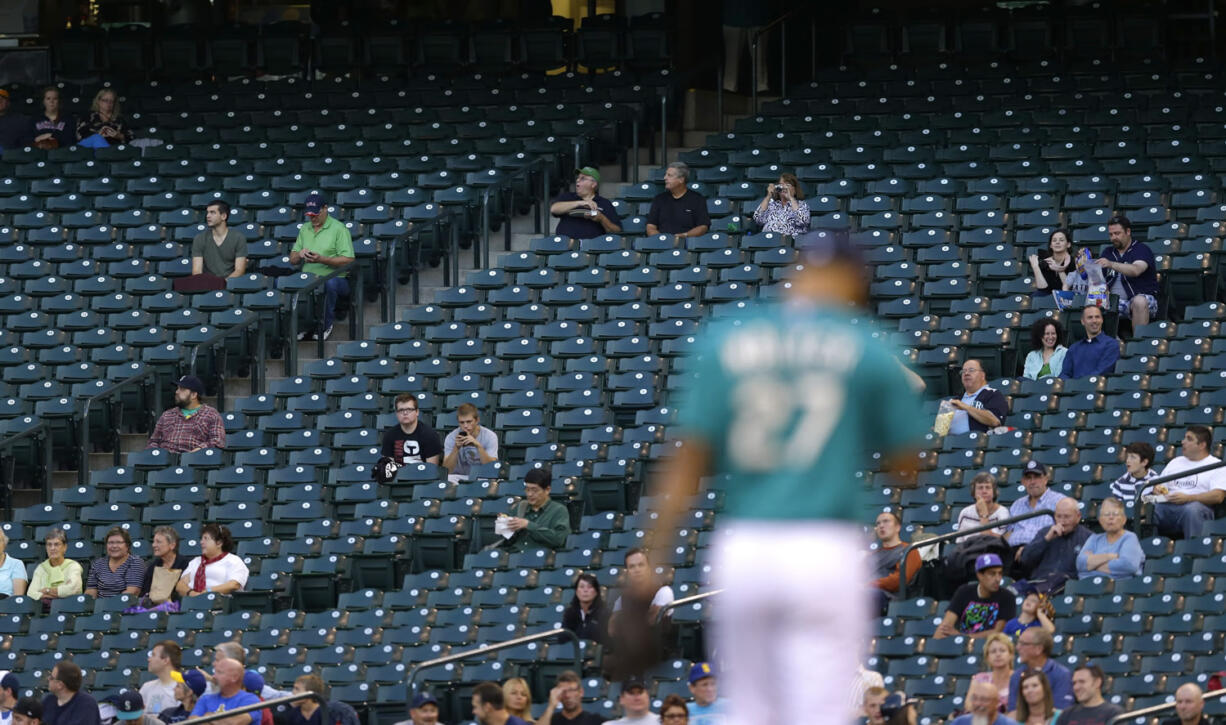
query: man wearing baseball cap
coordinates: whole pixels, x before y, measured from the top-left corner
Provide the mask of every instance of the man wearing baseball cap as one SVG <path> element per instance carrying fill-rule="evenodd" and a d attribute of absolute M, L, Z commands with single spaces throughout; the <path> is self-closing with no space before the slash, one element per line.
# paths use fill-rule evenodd
<path fill-rule="evenodd" d="M 177 380 L 174 396 L 175 406 L 165 411 L 159 418 L 146 448 L 159 448 L 176 453 L 193 452 L 212 447 L 225 448 L 225 431 L 221 415 L 216 409 L 201 402 L 205 389 L 203 382 L 195 375 L 186 375 Z"/>
<path fill-rule="evenodd" d="M 957 589 L 934 635 L 936 639 L 952 636 L 962 635 L 978 639 L 1003 630 L 1006 623 L 1016 615 L 1015 596 L 1012 591 L 1001 586 L 1003 575 L 1003 563 L 999 555 L 992 553 L 979 555 L 975 563 L 977 582 L 966 583 Z"/>
<path fill-rule="evenodd" d="M 428 692 L 422 692 L 415 695 L 410 702 L 410 720 L 400 721 L 394 725 L 439 725 L 439 712 L 437 699 Z"/>
<path fill-rule="evenodd" d="M 16 675 L 8 671 L 1 671 L 0 676 L 0 724 L 6 725 L 11 722 L 11 713 L 18 700 L 18 692 L 20 688 L 20 684 Z"/>
<path fill-rule="evenodd" d="M 145 707 L 140 694 L 136 691 L 125 689 L 104 700 L 115 708 L 115 718 L 121 723 L 133 722 L 137 725 L 162 725 L 162 720 L 152 715 L 144 714 Z"/>
<path fill-rule="evenodd" d="M 726 721 L 726 701 L 718 696 L 716 672 L 709 662 L 698 662 L 692 666 L 688 679 L 688 686 L 694 701 L 688 708 L 691 725 L 723 725 Z"/>
<path fill-rule="evenodd" d="M 1054 511 L 1057 504 L 1065 495 L 1049 489 L 1049 471 L 1044 464 L 1036 460 L 1030 460 L 1024 465 L 1022 473 L 1022 483 L 1028 495 L 1013 502 L 1009 509 L 1009 517 L 1019 516 L 1034 511 L 1045 509 Z M 1014 561 L 1018 560 L 1025 545 L 1030 543 L 1040 531 L 1054 523 L 1054 519 L 1047 515 L 1030 518 L 1010 525 L 1004 537 L 1015 550 Z"/>
<path fill-rule="evenodd" d="M 12 719 L 13 725 L 41 725 L 43 711 L 41 703 L 35 698 L 26 696 L 18 700 L 12 710 Z"/>
<path fill-rule="evenodd" d="M 634 676 L 623 681 L 618 700 L 622 710 L 623 717 L 606 723 L 606 725 L 654 725 L 660 723 L 659 715 L 650 711 L 650 697 L 646 687 L 646 682 L 640 677 Z"/>
<path fill-rule="evenodd" d="M 316 191 L 309 194 L 305 203 L 305 212 L 308 222 L 301 226 L 289 258 L 291 265 L 303 264 L 302 271 L 319 276 L 330 275 L 335 268 L 341 267 L 354 261 L 355 255 L 350 232 L 345 225 L 330 216 L 322 194 Z M 325 341 L 331 335 L 337 300 L 340 296 L 349 297 L 350 289 L 345 272 L 341 272 L 325 281 L 324 307 L 320 331 Z M 314 339 L 316 332 L 312 330 L 300 333 L 299 340 Z"/>
<path fill-rule="evenodd" d="M 621 233 L 620 218 L 610 200 L 598 195 L 597 190 L 600 180 L 600 173 L 596 168 L 588 166 L 576 170 L 575 191 L 563 191 L 551 202 L 550 214 L 561 218 L 555 230 L 555 235 L 576 239 L 586 239 L 608 234 Z"/>

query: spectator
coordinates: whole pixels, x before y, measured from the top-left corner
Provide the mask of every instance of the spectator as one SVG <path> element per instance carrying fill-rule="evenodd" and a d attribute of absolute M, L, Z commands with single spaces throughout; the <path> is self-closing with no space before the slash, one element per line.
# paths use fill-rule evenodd
<path fill-rule="evenodd" d="M 885 721 L 881 708 L 889 693 L 884 687 L 878 686 L 869 688 L 865 691 L 863 701 L 863 713 L 867 721 L 867 725 L 884 725 Z"/>
<path fill-rule="evenodd" d="M 322 193 L 312 192 L 305 201 L 305 212 L 308 222 L 301 226 L 289 258 L 291 265 L 303 264 L 302 271 L 322 277 L 334 274 L 335 269 L 346 265 L 356 260 L 349 228 L 329 215 Z M 324 284 L 324 306 L 321 327 L 323 340 L 327 340 L 332 332 L 337 302 L 340 297 L 349 297 L 350 289 L 345 270 L 332 275 Z M 299 332 L 298 340 L 311 340 L 315 338 L 315 330 Z"/>
<path fill-rule="evenodd" d="M 950 399 L 950 403 L 956 409 L 949 430 L 949 435 L 960 435 L 972 432 L 984 432 L 1002 425 L 1008 413 L 1009 403 L 1002 393 L 986 385 L 986 374 L 980 362 L 974 359 L 967 359 L 961 369 L 961 380 L 965 391 L 960 399 Z"/>
<path fill-rule="evenodd" d="M 660 722 L 672 725 L 683 725 L 689 722 L 690 707 L 681 696 L 674 694 L 670 694 L 664 700 L 661 707 Z"/>
<path fill-rule="evenodd" d="M 875 530 L 879 545 L 873 553 L 874 579 L 873 583 L 877 598 L 878 610 L 884 613 L 890 600 L 897 597 L 900 587 L 900 572 L 904 554 L 909 544 L 900 538 L 902 523 L 897 513 L 885 510 L 876 517 Z M 922 565 L 922 559 L 918 549 L 912 549 L 906 556 L 906 566 L 908 586 L 917 577 Z"/>
<path fill-rule="evenodd" d="M 1071 673 L 1065 666 L 1052 659 L 1054 641 L 1051 633 L 1040 627 L 1034 627 L 1024 631 L 1019 635 L 1017 647 L 1019 662 L 1023 666 L 1016 669 L 1010 684 L 1008 710 L 1013 712 L 1018 706 L 1019 681 L 1023 671 L 1030 670 L 1042 672 L 1049 682 L 1055 708 L 1065 709 L 1073 703 L 1073 694 Z"/>
<path fill-rule="evenodd" d="M 1048 248 L 1040 251 L 1036 254 L 1029 255 L 1028 260 L 1032 271 L 1036 293 L 1047 293 L 1068 289 L 1076 276 L 1075 251 L 1071 242 L 1071 236 L 1065 228 L 1054 229 L 1049 236 Z"/>
<path fill-rule="evenodd" d="M 1049 473 L 1045 465 L 1038 461 L 1032 459 L 1023 467 L 1022 482 L 1027 495 L 1014 501 L 1009 510 L 1009 517 L 1014 517 L 1042 509 L 1054 510 L 1057 503 L 1064 498 L 1064 494 L 1048 489 Z M 1005 535 L 1011 545 L 1015 550 L 1015 557 L 1021 554 L 1021 548 L 1030 543 L 1043 528 L 1054 523 L 1054 519 L 1047 514 L 1020 521 L 1010 525 Z"/>
<path fill-rule="evenodd" d="M 154 715 L 146 713 L 147 709 L 139 693 L 125 688 L 114 695 L 103 700 L 114 707 L 117 721 L 125 723 L 134 721 L 138 725 L 163 725 L 163 721 Z"/>
<path fill-rule="evenodd" d="M 1019 685 L 1021 689 L 1020 695 L 1017 699 L 1017 710 L 1007 713 L 1021 725 L 1054 725 L 1061 711 L 1055 707 L 1052 689 L 1047 677 L 1041 670 L 1027 669 L 1020 676 Z"/>
<path fill-rule="evenodd" d="M 631 598 L 625 601 L 641 614 L 646 625 L 654 624 L 656 618 L 661 609 L 674 601 L 675 597 L 671 587 L 657 582 L 647 554 L 644 550 L 636 547 L 629 550 L 624 556 L 625 574 L 624 588 Z M 611 637 L 616 635 L 622 619 L 623 601 L 625 597 L 620 596 L 615 600 L 609 627 Z"/>
<path fill-rule="evenodd" d="M 358 725 L 359 721 L 356 711 L 346 703 L 327 700 L 323 679 L 317 674 L 300 675 L 294 682 L 292 690 L 293 694 L 312 692 L 317 693 L 318 697 L 300 700 L 287 706 L 283 705 L 278 708 L 275 719 L 276 725 Z M 255 674 L 249 671 L 248 676 Z"/>
<path fill-rule="evenodd" d="M 1104 248 L 1096 263 L 1103 268 L 1104 276 L 1111 293 L 1116 294 L 1119 300 L 1118 310 L 1121 315 L 1131 320 L 1135 331 L 1138 326 L 1147 324 L 1158 312 L 1159 285 L 1153 252 L 1143 243 L 1133 240 L 1130 221 L 1124 215 L 1116 215 L 1108 221 L 1109 246 Z"/>
<path fill-rule="evenodd" d="M 1009 517 L 1009 510 L 998 503 L 998 490 L 995 476 L 989 472 L 984 471 L 975 475 L 971 481 L 971 485 L 974 502 L 961 510 L 953 528 L 956 531 L 973 529 L 991 523 L 1002 521 Z M 983 532 L 958 538 L 956 542 L 961 543 L 974 537 L 981 536 L 1003 537 L 1006 529 L 998 527 Z"/>
<path fill-rule="evenodd" d="M 972 723 L 987 725 L 1018 725 L 1015 721 L 998 713 L 999 694 L 996 687 L 989 682 L 973 681 L 970 686 L 968 698 L 969 712 L 950 721 L 950 725 L 972 725 Z"/>
<path fill-rule="evenodd" d="M 409 710 L 410 720 L 398 722 L 394 725 L 438 725 L 438 704 L 434 696 L 423 692 L 415 695 L 411 701 Z"/>
<path fill-rule="evenodd" d="M 881 690 L 882 699 L 889 693 L 884 688 L 884 679 L 880 673 L 872 670 L 866 669 L 862 663 L 857 663 L 857 670 L 852 682 L 852 686 L 849 691 L 849 704 L 856 717 L 867 717 L 867 703 L 866 694 L 871 690 Z"/>
<path fill-rule="evenodd" d="M 537 720 L 536 725 L 599 725 L 605 721 L 604 717 L 582 709 L 584 694 L 581 679 L 577 673 L 567 670 L 557 676 L 555 687 L 551 689 L 548 701 L 541 717 Z M 560 704 L 562 710 L 557 710 Z"/>
<path fill-rule="evenodd" d="M 1212 507 L 1226 499 L 1226 469 L 1220 468 L 1206 472 L 1183 477 L 1154 487 L 1151 492 L 1166 499 L 1154 505 L 1154 519 L 1160 533 L 1171 538 L 1195 538 L 1201 535 L 1208 521 L 1215 519 Z M 1220 463 L 1220 459 L 1209 454 L 1212 444 L 1212 432 L 1207 426 L 1193 425 L 1188 427 L 1182 440 L 1182 455 L 1171 460 L 1163 469 L 1162 476 L 1173 475 L 1208 465 Z"/>
<path fill-rule="evenodd" d="M 192 669 L 181 672 L 176 672 L 171 676 L 176 680 L 175 694 L 178 705 L 159 712 L 159 717 L 169 725 L 183 721 L 189 717 L 199 697 L 205 693 L 208 684 L 203 671 Z"/>
<path fill-rule="evenodd" d="M 82 682 L 82 671 L 78 665 L 70 661 L 62 661 L 54 665 L 48 676 L 47 689 L 49 693 L 42 702 L 42 721 L 44 725 L 101 725 L 98 704 L 90 694 L 81 690 Z"/>
<path fill-rule="evenodd" d="M 246 237 L 238 230 L 229 228 L 228 223 L 231 213 L 231 207 L 226 201 L 215 199 L 206 205 L 205 219 L 207 228 L 193 238 L 191 253 L 193 275 L 210 275 L 220 283 L 218 289 L 225 289 L 224 279 L 243 276 L 246 271 L 248 250 Z"/>
<path fill-rule="evenodd" d="M 804 190 L 797 177 L 790 173 L 782 173 L 776 183 L 768 185 L 767 193 L 753 214 L 754 221 L 761 226 L 764 232 L 773 232 L 795 237 L 809 231 L 810 219 L 809 207 L 804 200 Z"/>
<path fill-rule="evenodd" d="M 242 681 L 242 689 L 254 695 L 262 702 L 266 699 L 260 695 L 266 686 L 263 677 L 259 673 L 254 670 L 249 669 L 245 671 Z M 262 709 L 258 713 L 262 725 L 274 725 L 274 718 L 271 709 Z"/>
<path fill-rule="evenodd" d="M 0 595 L 7 596 L 23 596 L 27 593 L 28 582 L 25 564 L 6 553 L 9 542 L 7 535 L 0 529 Z"/>
<path fill-rule="evenodd" d="M 22 148 L 30 145 L 32 141 L 30 120 L 23 115 L 13 110 L 10 105 L 10 95 L 7 89 L 0 89 L 0 151 L 10 149 Z"/>
<path fill-rule="evenodd" d="M 242 664 L 236 660 L 215 656 L 213 666 L 213 675 L 219 690 L 217 693 L 207 693 L 199 697 L 191 713 L 192 718 L 208 714 L 236 709 L 244 706 L 257 704 L 261 701 L 257 696 L 241 688 L 245 672 Z M 260 711 L 235 716 L 222 721 L 223 725 L 260 725 L 261 720 Z"/>
<path fill-rule="evenodd" d="M 1127 509 L 1132 507 L 1135 503 L 1138 489 L 1143 488 L 1142 484 L 1157 476 L 1151 467 L 1156 453 L 1154 447 L 1150 443 L 1142 441 L 1135 441 L 1125 446 L 1125 473 L 1111 483 L 1110 487 L 1112 495 L 1121 500 Z"/>
<path fill-rule="evenodd" d="M 977 639 L 984 638 L 995 632 L 1002 631 L 1005 623 L 1015 615 L 1016 605 L 1012 594 L 1007 590 L 1002 590 L 1003 566 L 1000 556 L 993 554 L 983 554 L 976 562 L 976 581 L 961 586 L 954 594 L 940 624 L 934 634 L 934 639 L 962 635 Z"/>
<path fill-rule="evenodd" d="M 612 202 L 596 193 L 601 178 L 599 171 L 591 166 L 575 169 L 575 191 L 563 191 L 551 202 L 550 214 L 560 219 L 555 230 L 556 235 L 574 239 L 588 239 L 607 234 L 621 233 L 620 218 Z"/>
<path fill-rule="evenodd" d="M 1102 694 L 1104 678 L 1102 670 L 1095 664 L 1082 664 L 1073 671 L 1072 686 L 1076 704 L 1063 711 L 1057 721 L 1057 725 L 1107 725 L 1117 716 L 1123 713 L 1123 709 L 1117 705 L 1105 701 Z"/>
<path fill-rule="evenodd" d="M 42 117 L 33 122 L 33 145 L 43 149 L 66 148 L 75 144 L 77 139 L 75 134 L 76 124 L 72 116 L 61 112 L 61 92 L 56 86 L 48 86 L 43 90 L 42 101 L 44 112 Z"/>
<path fill-rule="evenodd" d="M 1014 669 L 1013 665 L 1015 650 L 1013 642 L 1006 633 L 993 633 L 983 640 L 982 654 L 985 671 L 974 674 L 971 679 L 971 683 L 984 682 L 992 685 L 999 693 L 999 711 L 1005 713 L 1009 698 L 1009 689 Z M 966 701 L 971 701 L 969 689 Z"/>
<path fill-rule="evenodd" d="M 1102 332 L 1103 324 L 1103 315 L 1101 309 L 1094 305 L 1087 305 L 1082 310 L 1081 319 L 1087 335 L 1086 339 L 1074 342 L 1066 352 L 1060 374 L 1060 378 L 1073 379 L 1113 373 L 1116 363 L 1120 356 L 1120 344 L 1118 340 Z"/>
<path fill-rule="evenodd" d="M 727 700 L 718 697 L 718 683 L 714 668 L 707 662 L 697 662 L 691 668 L 688 679 L 688 686 L 693 699 L 692 705 L 687 708 L 687 714 L 692 715 L 695 725 L 722 725 L 726 722 L 727 712 Z"/>
<path fill-rule="evenodd" d="M 1210 719 L 1203 714 L 1204 705 L 1203 692 L 1196 683 L 1189 682 L 1180 686 L 1175 692 L 1175 705 L 1176 715 L 1163 720 L 1159 725 L 1210 725 Z"/>
<path fill-rule="evenodd" d="M 1062 371 L 1067 349 L 1062 343 L 1064 332 L 1058 321 L 1052 318 L 1040 318 L 1031 326 L 1030 335 L 1031 350 L 1025 359 L 1023 377 L 1033 380 L 1051 376 L 1058 376 Z"/>
<path fill-rule="evenodd" d="M 172 526 L 159 526 L 154 531 L 152 542 L 153 555 L 147 563 L 140 593 L 143 607 L 152 608 L 170 601 L 177 601 L 181 598 L 176 590 L 176 585 L 183 571 L 191 561 L 190 557 L 179 553 L 179 545 L 180 541 L 178 532 Z M 171 683 L 165 682 L 167 698 L 173 700 Z"/>
<path fill-rule="evenodd" d="M 1040 592 L 1048 594 L 1061 591 L 1068 579 L 1076 578 L 1078 574 L 1078 553 L 1091 535 L 1090 529 L 1081 524 L 1081 514 L 1078 502 L 1070 497 L 1065 497 L 1056 502 L 1054 522 L 1038 532 L 1034 539 L 1021 552 L 1020 565 Z"/>
<path fill-rule="evenodd" d="M 1126 511 L 1122 502 L 1110 496 L 1100 504 L 1098 520 L 1104 532 L 1091 535 L 1082 547 L 1077 557 L 1078 575 L 1083 578 L 1098 574 L 1106 574 L 1115 580 L 1140 575 L 1143 568 L 1145 556 L 1136 533 L 1124 529 L 1127 519 Z"/>
<path fill-rule="evenodd" d="M 443 450 L 443 465 L 453 475 L 468 477 L 473 466 L 498 461 L 498 436 L 492 431 L 480 425 L 479 411 L 472 403 L 463 403 L 457 409 L 457 417 L 458 427 L 449 433 L 445 440 Z"/>
<path fill-rule="evenodd" d="M 506 709 L 512 715 L 532 723 L 531 708 L 531 694 L 526 681 L 521 677 L 508 678 L 503 684 L 502 687 Z"/>
<path fill-rule="evenodd" d="M 17 701 L 12 710 L 12 721 L 13 725 L 42 725 L 43 709 L 41 704 L 36 698 L 29 696 L 25 696 Z"/>
<path fill-rule="evenodd" d="M 903 692 L 896 692 L 887 696 L 881 706 L 881 713 L 887 725 L 917 725 L 918 717 L 915 706 L 920 700 L 907 698 Z"/>
<path fill-rule="evenodd" d="M 148 656 L 147 669 L 155 678 L 141 685 L 139 692 L 144 708 L 149 712 L 156 715 L 167 709 L 173 708 L 180 698 L 176 692 L 182 679 L 174 677 L 182 668 L 182 648 L 175 640 L 166 639 L 155 645 Z"/>
<path fill-rule="evenodd" d="M 78 141 L 94 135 L 99 135 L 111 145 L 130 143 L 133 137 L 133 133 L 121 111 L 121 105 L 114 89 L 104 88 L 97 92 L 91 104 L 90 114 L 77 124 L 76 133 Z"/>
<path fill-rule="evenodd" d="M 562 627 L 573 632 L 581 639 L 595 641 L 603 644 L 608 641 L 607 630 L 608 616 L 597 577 L 588 571 L 577 576 L 575 587 L 575 593 L 571 602 L 563 612 Z"/>
<path fill-rule="evenodd" d="M 230 594 L 243 588 L 249 578 L 249 569 L 240 557 L 233 554 L 234 542 L 228 527 L 211 522 L 202 527 L 200 536 L 201 556 L 193 558 L 184 571 L 176 587 L 180 596 L 194 597 L 209 591 L 219 594 Z"/>
<path fill-rule="evenodd" d="M 511 537 L 500 541 L 497 546 L 515 553 L 530 547 L 555 550 L 563 548 L 570 533 L 570 515 L 566 506 L 550 497 L 551 475 L 546 468 L 534 468 L 525 475 L 525 497 L 516 504 L 515 515 L 507 517 L 501 522 L 512 532 Z"/>
<path fill-rule="evenodd" d="M 114 526 L 108 531 L 105 539 L 106 555 L 95 559 L 91 564 L 86 581 L 85 595 L 93 597 L 103 598 L 128 594 L 134 596 L 139 594 L 145 571 L 144 562 L 139 558 L 131 555 L 131 539 L 127 530 L 119 526 Z"/>
<path fill-rule="evenodd" d="M 232 641 L 224 641 L 219 643 L 213 648 L 212 659 L 214 663 L 221 659 L 231 659 L 244 666 L 246 660 L 246 650 L 240 643 Z M 259 694 L 260 699 L 270 699 L 287 696 L 291 692 L 278 690 L 265 685 Z M 207 673 L 201 672 L 207 683 L 206 694 L 215 694 L 220 692 L 218 685 Z"/>
<path fill-rule="evenodd" d="M 383 437 L 381 456 L 390 457 L 399 465 L 424 462 L 438 465 L 440 463 L 443 449 L 440 437 L 434 429 L 420 419 L 419 401 L 413 393 L 404 393 L 397 396 L 394 403 L 398 424 L 387 429 Z"/>
<path fill-rule="evenodd" d="M 11 716 L 9 715 L 19 699 L 20 682 L 17 676 L 9 671 L 2 671 L 0 675 L 0 722 L 11 722 Z"/>
<path fill-rule="evenodd" d="M 668 234 L 691 237 L 704 235 L 710 229 L 710 220 L 706 205 L 706 199 L 701 195 L 687 188 L 689 169 L 684 162 L 673 162 L 668 165 L 664 178 L 665 191 L 654 198 L 648 213 L 646 231 L 648 235 Z"/>
<path fill-rule="evenodd" d="M 491 682 L 477 684 L 472 693 L 471 703 L 475 720 L 482 725 L 529 725 L 528 721 L 510 714 L 506 709 L 505 700 L 502 688 L 498 684 Z"/>
<path fill-rule="evenodd" d="M 639 677 L 630 677 L 623 682 L 619 696 L 619 701 L 622 711 L 622 718 L 610 721 L 610 725 L 657 725 L 661 722 L 658 715 L 650 711 L 650 700 L 644 680 Z"/>
<path fill-rule="evenodd" d="M 48 557 L 35 568 L 28 590 L 30 596 L 38 597 L 43 601 L 44 607 L 48 610 L 52 599 L 76 596 L 83 592 L 83 571 L 80 564 L 65 557 L 67 549 L 67 538 L 63 529 L 50 529 L 44 537 L 44 546 Z"/>
<path fill-rule="evenodd" d="M 1046 596 L 1041 594 L 1032 586 L 1022 587 L 1022 603 L 1018 616 L 1007 622 L 1003 633 L 1013 638 L 1031 627 L 1040 627 L 1051 635 L 1056 629 L 1048 610 L 1052 606 Z"/>
<path fill-rule="evenodd" d="M 225 448 L 225 431 L 221 415 L 216 409 L 201 402 L 206 390 L 203 383 L 197 376 L 185 375 L 176 382 L 175 406 L 166 410 L 159 418 L 146 448 L 160 448 L 176 453 L 193 452 L 212 447 Z"/>

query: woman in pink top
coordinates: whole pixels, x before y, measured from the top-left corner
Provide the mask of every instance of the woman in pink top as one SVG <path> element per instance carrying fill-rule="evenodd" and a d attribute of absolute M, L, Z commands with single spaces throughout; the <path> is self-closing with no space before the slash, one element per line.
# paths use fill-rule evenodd
<path fill-rule="evenodd" d="M 1000 694 L 1000 711 L 1004 712 L 1007 707 L 1010 681 L 1012 676 L 1015 650 L 1012 640 L 1002 633 L 996 633 L 985 638 L 983 648 L 983 659 L 988 671 L 978 673 L 972 676 L 972 682 L 987 682 L 993 684 Z"/>

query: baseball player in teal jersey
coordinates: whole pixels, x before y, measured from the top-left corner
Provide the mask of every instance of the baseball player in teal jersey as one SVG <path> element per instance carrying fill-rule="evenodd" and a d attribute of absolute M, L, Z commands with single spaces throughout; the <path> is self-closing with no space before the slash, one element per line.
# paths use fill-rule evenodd
<path fill-rule="evenodd" d="M 881 451 L 888 466 L 912 469 L 916 450 L 928 427 L 913 383 L 890 346 L 872 336 L 869 325 L 855 324 L 853 305 L 867 302 L 864 265 L 854 245 L 845 236 L 810 234 L 797 240 L 804 266 L 793 277 L 783 302 L 755 304 L 739 316 L 714 323 L 699 337 L 688 387 L 678 406 L 678 446 L 653 493 L 663 495 L 652 546 L 666 546 L 675 534 L 686 497 L 699 488 L 703 476 L 727 474 L 725 508 L 719 520 L 712 569 L 713 583 L 727 591 L 714 601 L 716 649 L 722 662 L 731 723 L 772 722 L 848 723 L 847 694 L 866 644 L 870 614 L 864 540 L 859 522 L 863 492 L 855 473 L 870 467 L 870 451 Z"/>

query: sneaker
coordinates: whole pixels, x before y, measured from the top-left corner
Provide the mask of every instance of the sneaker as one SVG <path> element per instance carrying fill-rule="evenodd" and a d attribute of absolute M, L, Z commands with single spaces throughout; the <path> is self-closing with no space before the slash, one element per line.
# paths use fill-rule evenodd
<path fill-rule="evenodd" d="M 325 328 L 322 334 L 322 339 L 326 341 L 331 335 L 333 330 L 333 326 L 329 326 Z"/>
<path fill-rule="evenodd" d="M 310 341 L 315 339 L 315 334 L 313 330 L 309 330 L 298 333 L 297 340 L 300 341 Z"/>

